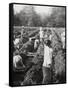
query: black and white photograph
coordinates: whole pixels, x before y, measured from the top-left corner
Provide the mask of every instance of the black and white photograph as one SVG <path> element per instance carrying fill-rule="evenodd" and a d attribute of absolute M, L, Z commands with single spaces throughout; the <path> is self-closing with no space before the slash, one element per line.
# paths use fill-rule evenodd
<path fill-rule="evenodd" d="M 11 49 L 10 58 L 11 58 L 9 62 L 10 74 L 9 74 L 10 79 L 13 79 L 8 83 L 11 83 L 12 86 L 28 86 L 41 85 L 62 84 L 66 83 L 66 6 L 54 6 L 50 5 L 26 4 L 15 3 L 13 4 L 12 5 L 12 9 L 10 17 L 11 22 L 10 26 L 11 30 L 10 44 Z M 11 57 L 12 55 L 12 59 Z"/>

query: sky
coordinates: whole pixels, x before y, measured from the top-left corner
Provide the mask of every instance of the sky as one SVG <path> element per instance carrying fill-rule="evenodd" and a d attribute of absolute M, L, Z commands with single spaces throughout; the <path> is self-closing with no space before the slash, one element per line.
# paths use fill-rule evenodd
<path fill-rule="evenodd" d="M 44 15 L 47 16 L 51 14 L 52 10 L 53 7 L 45 6 L 34 6 L 36 12 L 42 16 Z M 24 7 L 25 6 L 27 5 L 21 5 L 15 4 L 14 7 L 14 12 L 15 14 L 20 12 Z"/>

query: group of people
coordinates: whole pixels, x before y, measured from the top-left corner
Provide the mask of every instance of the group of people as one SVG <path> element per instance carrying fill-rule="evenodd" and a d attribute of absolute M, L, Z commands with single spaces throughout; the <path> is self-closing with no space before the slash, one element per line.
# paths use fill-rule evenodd
<path fill-rule="evenodd" d="M 42 69 L 43 75 L 43 79 L 42 83 L 45 84 L 46 84 L 46 81 L 45 81 L 47 77 L 46 73 L 48 71 L 46 70 L 51 70 L 52 60 L 52 56 L 53 50 L 51 42 L 52 37 L 52 33 L 51 30 L 48 30 L 44 32 L 42 28 L 43 27 L 40 27 L 39 34 L 39 39 L 35 39 L 34 42 L 34 49 L 38 48 L 39 44 L 43 44 L 44 50 L 44 59 L 43 57 L 44 61 L 43 59 Z M 13 64 L 15 68 L 16 68 L 20 67 L 18 68 L 21 69 L 25 67 L 25 66 L 22 61 L 22 58 L 19 54 L 18 52 L 18 54 L 13 56 Z M 14 43 L 16 49 L 17 47 L 19 50 L 19 44 L 20 40 L 18 37 L 17 39 L 15 39 Z M 29 43 L 33 42 L 32 41 L 32 38 L 29 38 Z M 63 42 L 64 45 L 64 40 L 62 40 Z M 64 49 L 64 46 L 63 47 Z M 49 74 L 50 74 L 50 73 L 49 72 Z M 49 79 L 50 81 L 50 78 Z"/>
<path fill-rule="evenodd" d="M 23 62 L 22 58 L 23 54 L 26 58 L 27 54 L 28 53 L 32 52 L 30 53 L 34 52 L 32 53 L 36 52 L 39 44 L 39 39 L 38 39 L 34 37 L 29 37 L 29 39 L 26 40 L 26 43 L 23 43 L 23 37 L 22 39 L 23 34 L 23 32 L 21 36 L 22 37 L 18 37 L 14 38 L 13 42 L 14 46 L 13 59 L 13 67 L 17 69 L 20 68 L 22 68 L 20 66 L 21 64 L 23 69 Z M 20 54 L 20 53 L 22 53 L 22 57 Z M 19 63 L 20 65 L 18 65 Z M 27 38 L 28 38 L 28 37 L 27 37 Z"/>

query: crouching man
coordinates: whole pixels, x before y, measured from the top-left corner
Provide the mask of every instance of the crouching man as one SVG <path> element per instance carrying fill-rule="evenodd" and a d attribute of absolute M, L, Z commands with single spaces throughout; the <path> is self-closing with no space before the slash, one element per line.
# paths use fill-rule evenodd
<path fill-rule="evenodd" d="M 51 83 L 51 76 L 52 78 L 51 70 L 52 58 L 52 53 L 53 51 L 51 45 L 51 41 L 49 40 L 44 40 L 44 58 L 42 72 L 43 70 L 43 80 L 42 84 L 47 84 Z"/>
<path fill-rule="evenodd" d="M 22 58 L 20 55 L 14 55 L 13 58 L 13 66 L 15 70 L 17 70 L 15 69 L 20 70 L 25 68 L 25 64 L 24 66 Z"/>

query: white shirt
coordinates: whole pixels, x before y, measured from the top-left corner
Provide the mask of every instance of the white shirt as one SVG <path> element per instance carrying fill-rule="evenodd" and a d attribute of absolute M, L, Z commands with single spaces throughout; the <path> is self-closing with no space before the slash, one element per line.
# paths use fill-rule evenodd
<path fill-rule="evenodd" d="M 19 44 L 20 40 L 19 38 L 16 38 L 14 42 L 15 47 L 19 48 Z"/>
<path fill-rule="evenodd" d="M 39 31 L 40 37 L 41 38 L 43 38 L 43 34 L 42 27 L 40 27 L 40 33 Z"/>
<path fill-rule="evenodd" d="M 65 46 L 65 33 L 64 31 L 61 35 L 61 39 L 63 44 L 63 49 Z"/>
<path fill-rule="evenodd" d="M 48 67 L 50 67 L 48 65 L 52 63 L 52 59 L 51 61 L 52 57 L 52 52 L 53 50 L 47 46 L 45 44 L 44 46 L 44 59 L 43 66 Z"/>
<path fill-rule="evenodd" d="M 22 57 L 20 55 L 17 55 L 13 56 L 13 65 L 16 69 L 17 67 L 17 63 L 20 62 L 22 63 Z"/>
<path fill-rule="evenodd" d="M 20 39 L 18 38 L 16 38 L 14 42 L 14 45 L 17 45 L 18 44 Z"/>
<path fill-rule="evenodd" d="M 37 38 L 34 43 L 34 48 L 37 48 L 37 46 L 39 42 L 39 40 Z"/>

